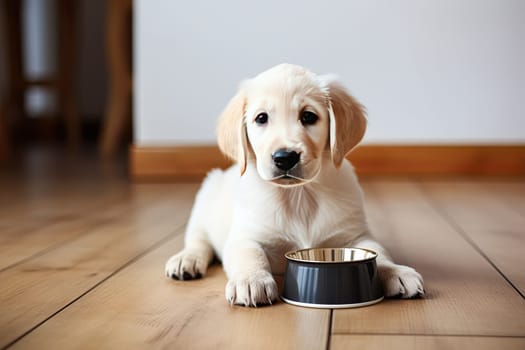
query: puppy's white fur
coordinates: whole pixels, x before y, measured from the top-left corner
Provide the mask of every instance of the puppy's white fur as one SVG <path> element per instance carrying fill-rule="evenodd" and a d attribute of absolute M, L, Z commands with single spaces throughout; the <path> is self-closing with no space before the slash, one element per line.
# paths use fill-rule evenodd
<path fill-rule="evenodd" d="M 191 279 L 205 274 L 208 265 L 215 255 L 222 261 L 229 280 L 225 289 L 226 298 L 230 303 L 249 306 L 271 303 L 278 298 L 278 290 L 272 274 L 283 274 L 285 266 L 284 252 L 296 249 L 314 247 L 360 247 L 372 249 L 380 254 L 376 260 L 386 296 L 411 297 L 424 294 L 422 277 L 413 268 L 395 264 L 385 249 L 371 237 L 366 221 L 361 190 L 352 167 L 344 156 L 362 139 L 366 126 L 363 107 L 331 77 L 316 75 L 299 66 L 282 64 L 262 73 L 250 80 L 244 82 L 221 116 L 218 128 L 218 139 L 221 150 L 238 163 L 225 171 L 214 170 L 208 174 L 196 198 L 185 236 L 185 248 L 167 261 L 165 270 L 167 276 L 179 279 Z M 288 171 L 281 171 L 271 157 L 279 148 L 293 151 L 301 155 L 298 164 Z M 306 111 L 313 113 L 319 118 L 315 123 L 307 124 L 301 122 L 301 115 Z M 257 115 L 267 114 L 267 123 L 257 123 Z"/>

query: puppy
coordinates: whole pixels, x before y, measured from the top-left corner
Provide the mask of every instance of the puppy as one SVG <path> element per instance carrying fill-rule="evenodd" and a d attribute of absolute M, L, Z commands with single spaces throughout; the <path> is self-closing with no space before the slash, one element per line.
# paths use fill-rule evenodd
<path fill-rule="evenodd" d="M 225 171 L 215 169 L 209 173 L 196 197 L 195 203 L 186 229 L 184 249 L 166 262 L 165 271 L 168 277 L 185 280 L 202 277 L 215 254 L 222 261 L 228 280 L 225 291 L 228 303 L 249 306 L 269 304 L 278 299 L 278 289 L 272 274 L 284 274 L 285 264 L 284 253 L 291 250 L 314 247 L 359 247 L 371 249 L 379 253 L 377 263 L 386 296 L 415 297 L 424 293 L 422 276 L 412 268 L 394 263 L 386 250 L 371 237 L 364 212 L 362 193 L 352 166 L 344 157 L 362 140 L 366 127 L 363 106 L 331 77 L 317 75 L 297 65 L 281 64 L 243 82 L 221 116 L 218 125 L 218 143 L 221 151 L 237 163 Z"/>

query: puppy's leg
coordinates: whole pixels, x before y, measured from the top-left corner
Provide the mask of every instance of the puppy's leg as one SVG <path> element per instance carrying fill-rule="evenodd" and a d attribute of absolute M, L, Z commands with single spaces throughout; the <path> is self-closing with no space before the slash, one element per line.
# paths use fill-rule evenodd
<path fill-rule="evenodd" d="M 167 277 L 179 280 L 187 280 L 199 278 L 205 275 L 207 268 L 214 256 L 212 248 L 206 239 L 203 231 L 197 230 L 193 231 L 188 229 L 186 233 L 185 246 L 183 250 L 169 258 L 165 266 L 165 272 Z"/>
<path fill-rule="evenodd" d="M 270 265 L 266 255 L 261 246 L 255 241 L 244 240 L 229 242 L 225 248 L 225 252 L 223 261 L 223 265 L 229 279 L 225 289 L 225 295 L 227 300 L 230 304 L 234 304 L 246 306 L 255 306 L 263 304 L 270 304 L 278 298 L 278 292 L 277 285 L 272 275 Z"/>
<path fill-rule="evenodd" d="M 390 297 L 398 296 L 404 298 L 410 298 L 424 295 L 423 278 L 417 271 L 410 267 L 402 265 L 395 264 L 385 248 L 383 247 L 368 234 L 351 245 L 354 247 L 370 249 L 378 253 L 377 262 L 378 270 L 384 289 L 385 296 Z"/>
<path fill-rule="evenodd" d="M 185 234 L 185 246 L 183 250 L 169 258 L 165 265 L 165 273 L 167 277 L 182 280 L 188 280 L 204 276 L 214 256 L 214 252 L 208 238 L 206 220 L 210 220 L 210 216 L 214 213 L 213 206 L 216 201 L 216 189 L 221 187 L 221 182 L 224 174 L 219 170 L 211 172 L 203 183 L 196 197 L 194 206 L 192 210 Z"/>

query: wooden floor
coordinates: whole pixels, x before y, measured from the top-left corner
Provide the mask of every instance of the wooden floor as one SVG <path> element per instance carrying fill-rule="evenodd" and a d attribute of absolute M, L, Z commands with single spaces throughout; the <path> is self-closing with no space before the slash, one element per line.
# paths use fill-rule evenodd
<path fill-rule="evenodd" d="M 182 247 L 184 229 L 199 183 L 132 184 L 127 179 L 125 167 L 99 163 L 92 159 L 34 151 L 15 166 L 0 170 L 0 348 L 19 349 L 319 349 L 525 349 L 525 179 L 425 178 L 367 178 L 362 180 L 371 226 L 399 262 L 413 266 L 425 277 L 427 295 L 424 299 L 390 300 L 365 308 L 341 310 L 323 310 L 295 307 L 280 302 L 274 306 L 252 309 L 227 305 L 223 292 L 226 280 L 220 265 L 214 265 L 204 279 L 186 282 L 165 279 L 163 269 L 165 260 Z"/>

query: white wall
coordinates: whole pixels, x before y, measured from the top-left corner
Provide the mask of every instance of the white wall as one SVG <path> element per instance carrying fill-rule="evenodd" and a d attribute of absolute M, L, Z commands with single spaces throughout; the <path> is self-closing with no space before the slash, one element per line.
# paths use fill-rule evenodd
<path fill-rule="evenodd" d="M 235 91 L 238 82 L 278 63 L 285 62 L 301 64 L 319 73 L 336 73 L 355 96 L 368 107 L 370 125 L 364 142 L 374 143 L 525 143 L 525 1 L 515 0 L 364 1 L 304 0 L 292 1 L 268 0 L 255 2 L 239 0 L 205 1 L 135 0 L 135 143 L 139 145 L 166 145 L 214 143 L 217 116 Z"/>

